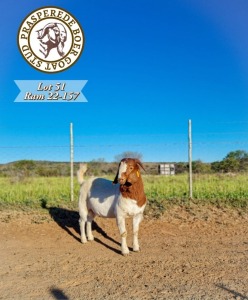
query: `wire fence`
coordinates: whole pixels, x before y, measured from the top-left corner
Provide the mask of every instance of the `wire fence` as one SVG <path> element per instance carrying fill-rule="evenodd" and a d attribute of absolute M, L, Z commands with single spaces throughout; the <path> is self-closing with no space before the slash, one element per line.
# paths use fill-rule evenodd
<path fill-rule="evenodd" d="M 189 129 L 186 125 L 176 132 L 176 130 L 172 133 L 161 133 L 157 134 L 151 133 L 135 134 L 119 134 L 83 135 L 79 128 L 75 125 L 73 130 L 72 124 L 66 124 L 62 130 L 60 129 L 58 133 L 47 128 L 42 128 L 43 132 L 37 135 L 36 132 L 40 132 L 40 128 L 34 126 L 31 131 L 30 127 L 13 129 L 16 133 L 16 139 L 8 139 L 8 131 L 10 134 L 10 129 L 3 134 L 2 144 L 0 144 L 0 176 L 10 177 L 41 176 L 61 176 L 71 178 L 68 181 L 71 191 L 71 201 L 74 197 L 74 179 L 79 162 L 90 162 L 91 170 L 91 175 L 109 175 L 114 173 L 116 168 L 115 157 L 124 152 L 128 151 L 141 154 L 148 170 L 147 174 L 159 175 L 159 163 L 176 163 L 176 175 L 183 172 L 188 172 L 189 178 L 185 177 L 188 185 L 188 192 L 189 197 L 193 197 L 192 183 L 194 172 L 196 169 L 196 162 L 201 162 L 205 163 L 209 166 L 211 162 L 222 160 L 230 151 L 242 150 L 246 151 L 248 148 L 248 141 L 247 137 L 248 133 L 248 123 L 242 123 L 236 122 L 232 124 L 234 131 L 222 131 L 226 124 L 222 123 L 215 127 L 219 130 L 211 132 L 199 128 L 195 129 L 194 122 L 189 136 Z M 18 134 L 22 130 L 27 131 L 26 137 L 22 135 L 18 139 Z M 196 173 L 200 170 L 205 173 L 209 172 L 210 168 L 199 169 Z M 193 175 L 191 172 L 193 163 Z M 9 135 L 13 137 L 13 132 Z M 237 128 L 241 126 L 244 129 Z"/>
<path fill-rule="evenodd" d="M 188 129 L 186 124 L 182 127 L 177 129 L 178 132 L 153 134 L 148 132 L 140 134 L 114 134 L 84 135 L 82 130 L 74 123 L 74 161 L 78 162 L 83 161 L 103 160 L 107 162 L 114 162 L 117 155 L 125 151 L 140 152 L 143 156 L 143 161 L 148 162 L 188 162 Z M 70 131 L 69 124 L 65 124 L 63 128 L 58 131 L 54 128 L 24 127 L 8 129 L 0 128 L 1 133 L 0 150 L 0 164 L 5 164 L 21 160 L 47 161 L 54 162 L 70 162 Z M 239 149 L 244 150 L 248 150 L 248 122 L 247 125 L 247 130 L 239 131 L 236 130 L 223 132 L 222 126 L 214 132 L 208 131 L 201 132 L 197 127 L 193 121 L 192 128 L 192 157 L 193 161 L 200 160 L 204 162 L 212 162 L 223 159 L 228 153 Z"/>

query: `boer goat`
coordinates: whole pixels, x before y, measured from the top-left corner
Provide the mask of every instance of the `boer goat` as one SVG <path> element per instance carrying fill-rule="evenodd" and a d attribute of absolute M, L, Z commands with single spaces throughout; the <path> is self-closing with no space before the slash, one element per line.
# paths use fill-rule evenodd
<path fill-rule="evenodd" d="M 45 27 L 37 31 L 38 35 L 37 39 L 40 41 L 40 45 L 41 49 L 39 51 L 43 54 L 46 59 L 53 48 L 57 48 L 57 51 L 60 57 L 62 57 L 66 54 L 63 52 L 65 41 L 66 43 L 67 37 L 67 33 L 65 28 L 62 24 L 58 23 L 49 23 L 45 25 Z"/>
<path fill-rule="evenodd" d="M 86 235 L 89 241 L 93 240 L 91 224 L 95 216 L 99 216 L 109 218 L 116 218 L 117 224 L 121 237 L 121 251 L 124 256 L 128 255 L 129 251 L 126 240 L 127 234 L 125 220 L 128 216 L 133 218 L 133 251 L 138 252 L 140 249 L 138 238 L 139 225 L 143 218 L 143 214 L 146 204 L 146 198 L 140 171 L 140 167 L 144 170 L 142 163 L 137 159 L 129 158 L 125 158 L 120 161 L 117 174 L 113 182 L 103 178 L 92 178 L 84 181 L 84 174 L 88 168 L 85 164 L 81 164 L 78 173 L 78 180 L 81 186 L 79 198 L 79 211 L 80 217 L 79 221 L 81 234 L 81 243 L 87 243 Z M 85 232 L 85 223 L 86 225 L 86 233 Z"/>

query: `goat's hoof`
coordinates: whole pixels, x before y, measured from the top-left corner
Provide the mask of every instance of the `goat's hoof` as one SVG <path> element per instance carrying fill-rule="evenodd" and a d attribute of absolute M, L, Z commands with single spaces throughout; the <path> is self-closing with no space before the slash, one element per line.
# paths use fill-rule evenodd
<path fill-rule="evenodd" d="M 81 243 L 84 244 L 88 243 L 87 242 L 87 239 L 81 239 Z"/>
<path fill-rule="evenodd" d="M 125 257 L 129 255 L 130 251 L 129 253 L 129 250 L 125 251 L 122 251 L 122 255 Z"/>
<path fill-rule="evenodd" d="M 91 241 L 89 242 L 94 241 L 94 237 L 93 236 L 89 236 L 91 237 L 88 237 L 88 241 Z"/>
<path fill-rule="evenodd" d="M 133 250 L 132 248 L 133 252 L 140 252 L 141 250 L 141 249 L 138 243 L 133 243 Z"/>

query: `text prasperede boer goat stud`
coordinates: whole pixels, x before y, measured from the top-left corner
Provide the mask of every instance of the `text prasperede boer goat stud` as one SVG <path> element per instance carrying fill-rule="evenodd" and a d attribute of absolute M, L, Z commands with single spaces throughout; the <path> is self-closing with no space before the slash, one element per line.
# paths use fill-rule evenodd
<path fill-rule="evenodd" d="M 79 200 L 79 211 L 80 217 L 79 221 L 81 234 L 81 239 L 82 243 L 87 243 L 87 237 L 90 242 L 93 238 L 91 224 L 95 216 L 99 216 L 109 218 L 116 218 L 121 238 L 121 251 L 123 255 L 128 255 L 129 251 L 126 240 L 127 234 L 125 220 L 128 216 L 133 218 L 133 251 L 137 252 L 140 250 L 138 238 L 139 225 L 143 218 L 143 214 L 146 204 L 146 197 L 144 192 L 144 188 L 140 172 L 140 168 L 145 169 L 139 159 L 125 158 L 120 161 L 117 174 L 113 182 L 103 178 L 92 178 L 85 181 L 83 177 L 87 169 L 86 164 L 81 164 L 78 173 L 78 180 L 81 185 Z M 86 226 L 86 234 L 85 231 L 85 224 Z"/>

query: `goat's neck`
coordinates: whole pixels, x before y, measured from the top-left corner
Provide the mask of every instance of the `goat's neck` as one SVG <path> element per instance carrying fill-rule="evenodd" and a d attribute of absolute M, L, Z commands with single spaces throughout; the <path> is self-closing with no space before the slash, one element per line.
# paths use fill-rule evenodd
<path fill-rule="evenodd" d="M 146 201 L 146 196 L 145 196 L 143 183 L 141 179 L 141 177 L 138 181 L 129 186 L 130 185 L 121 185 L 120 187 L 120 191 L 123 197 L 132 199 L 136 201 L 138 206 L 140 207 L 144 205 Z"/>

